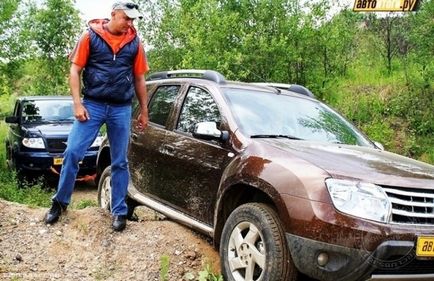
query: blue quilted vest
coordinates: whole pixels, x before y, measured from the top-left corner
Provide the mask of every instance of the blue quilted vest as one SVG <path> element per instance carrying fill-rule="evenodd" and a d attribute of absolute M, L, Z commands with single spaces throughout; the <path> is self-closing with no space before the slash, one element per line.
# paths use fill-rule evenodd
<path fill-rule="evenodd" d="M 115 55 L 110 46 L 95 32 L 89 28 L 90 42 L 90 54 L 86 65 L 83 72 L 83 84 L 82 93 L 85 99 L 99 101 L 114 104 L 130 104 L 135 93 L 134 86 L 133 64 L 138 50 L 139 40 L 137 36 L 130 42 L 121 48 Z"/>

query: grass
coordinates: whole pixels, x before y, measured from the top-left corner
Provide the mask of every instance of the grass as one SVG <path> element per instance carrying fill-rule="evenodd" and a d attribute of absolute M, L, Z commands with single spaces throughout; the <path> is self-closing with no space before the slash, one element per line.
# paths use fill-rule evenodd
<path fill-rule="evenodd" d="M 18 188 L 15 175 L 11 172 L 3 169 L 0 172 L 0 197 L 8 201 L 15 202 L 28 205 L 32 207 L 50 207 L 51 201 L 52 191 L 49 191 L 43 188 L 41 184 L 34 185 L 23 188 Z"/>
<path fill-rule="evenodd" d="M 76 203 L 75 208 L 76 209 L 84 209 L 88 207 L 98 207 L 98 203 L 94 200 L 88 199 L 83 199 Z"/>
<path fill-rule="evenodd" d="M 198 281 L 223 281 L 223 277 L 219 274 L 215 274 L 212 270 L 212 266 L 208 264 L 207 264 L 202 271 L 199 272 Z"/>
<path fill-rule="evenodd" d="M 169 280 L 169 273 L 168 275 L 170 263 L 170 259 L 168 255 L 162 255 L 160 258 L 160 281 L 165 281 Z"/>
<path fill-rule="evenodd" d="M 197 273 L 197 277 L 194 273 L 189 272 L 184 275 L 183 280 L 207 281 L 223 281 L 223 277 L 219 274 L 214 273 L 210 264 L 205 264 L 204 268 L 200 271 Z M 169 280 L 170 258 L 169 256 L 165 254 L 160 257 L 160 281 L 167 281 Z"/>
<path fill-rule="evenodd" d="M 381 71 L 381 62 L 366 61 L 356 62 L 356 66 L 350 70 L 347 78 L 341 78 L 326 89 L 323 97 L 326 102 L 330 104 L 361 129 L 373 140 L 381 142 L 387 150 L 428 163 L 434 164 L 434 144 L 431 140 L 434 127 L 432 121 L 434 117 L 434 103 L 431 99 L 434 95 L 434 85 L 426 85 L 419 81 L 414 80 L 409 84 L 403 71 L 393 71 L 389 76 Z"/>

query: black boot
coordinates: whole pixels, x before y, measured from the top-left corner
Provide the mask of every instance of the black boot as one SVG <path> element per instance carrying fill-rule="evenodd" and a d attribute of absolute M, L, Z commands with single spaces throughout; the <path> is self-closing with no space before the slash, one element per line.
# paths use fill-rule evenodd
<path fill-rule="evenodd" d="M 130 207 L 130 205 L 128 205 L 127 220 L 131 221 L 135 221 L 136 223 L 139 219 L 138 216 L 134 213 L 135 209 L 135 207 Z"/>
<path fill-rule="evenodd" d="M 67 207 L 67 206 L 55 200 L 53 200 L 52 203 L 52 205 L 48 212 L 46 214 L 44 219 L 46 224 L 53 224 L 57 222 L 62 213 L 62 212 L 66 211 Z"/>
<path fill-rule="evenodd" d="M 138 217 L 134 212 L 136 207 L 140 205 L 140 204 L 136 203 L 138 202 L 134 200 L 129 197 L 127 197 L 126 200 L 128 210 L 127 213 L 127 220 L 131 221 L 135 221 L 136 223 L 139 219 Z"/>
<path fill-rule="evenodd" d="M 113 230 L 118 231 L 123 231 L 125 229 L 126 225 L 126 221 L 127 217 L 124 215 L 116 215 L 112 217 L 114 218 L 113 219 L 112 226 Z"/>

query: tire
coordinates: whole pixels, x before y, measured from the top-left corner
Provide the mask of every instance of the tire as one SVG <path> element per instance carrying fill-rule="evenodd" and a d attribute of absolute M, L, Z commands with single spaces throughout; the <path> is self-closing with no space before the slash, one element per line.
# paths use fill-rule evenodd
<path fill-rule="evenodd" d="M 289 251 L 286 242 L 285 236 L 278 217 L 274 209 L 265 204 L 259 203 L 249 203 L 240 206 L 233 211 L 225 223 L 222 234 L 220 244 L 220 255 L 222 271 L 225 281 L 293 281 L 297 280 L 297 271 L 290 257 Z"/>
<path fill-rule="evenodd" d="M 111 167 L 109 166 L 105 168 L 105 169 L 101 175 L 98 185 L 98 206 L 106 210 L 111 211 Z"/>
<path fill-rule="evenodd" d="M 101 208 L 106 210 L 110 212 L 111 210 L 111 167 L 106 167 L 101 175 L 98 185 L 98 204 Z M 127 219 L 131 221 L 138 221 L 138 217 L 134 213 L 135 208 L 140 205 L 131 198 L 127 197 L 126 202 L 128 210 L 127 213 Z"/>

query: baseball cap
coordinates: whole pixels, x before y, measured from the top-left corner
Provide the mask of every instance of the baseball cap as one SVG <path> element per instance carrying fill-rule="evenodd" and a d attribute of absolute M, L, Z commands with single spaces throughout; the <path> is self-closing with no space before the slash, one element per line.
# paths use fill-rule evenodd
<path fill-rule="evenodd" d="M 132 2 L 120 1 L 115 1 L 112 7 L 113 10 L 123 10 L 128 17 L 133 19 L 137 18 L 142 19 L 143 17 L 138 10 L 139 6 L 136 4 Z"/>

